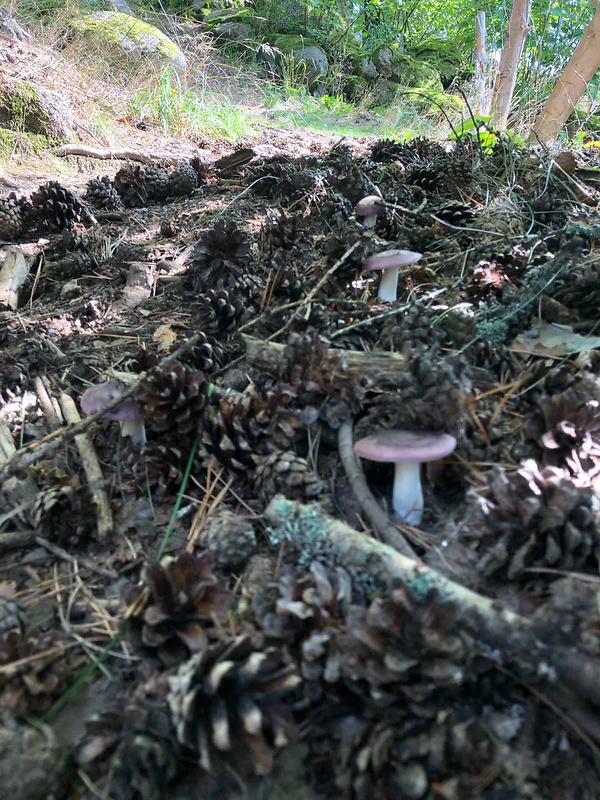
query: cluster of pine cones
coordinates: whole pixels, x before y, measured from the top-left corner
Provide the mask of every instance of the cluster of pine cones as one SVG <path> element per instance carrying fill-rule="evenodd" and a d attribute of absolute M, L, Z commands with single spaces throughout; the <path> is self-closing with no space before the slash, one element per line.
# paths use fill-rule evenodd
<path fill-rule="evenodd" d="M 170 172 L 157 166 L 128 165 L 119 170 L 113 181 L 106 176 L 90 180 L 82 198 L 56 181 L 50 181 L 38 188 L 29 199 L 17 196 L 14 192 L 0 199 L 0 239 L 12 241 L 29 232 L 60 232 L 71 229 L 76 222 L 86 225 L 94 224 L 93 210 L 114 211 L 124 207 L 132 208 L 145 206 L 148 202 L 158 202 L 190 194 L 206 181 L 207 165 L 199 159 L 195 158 Z"/>

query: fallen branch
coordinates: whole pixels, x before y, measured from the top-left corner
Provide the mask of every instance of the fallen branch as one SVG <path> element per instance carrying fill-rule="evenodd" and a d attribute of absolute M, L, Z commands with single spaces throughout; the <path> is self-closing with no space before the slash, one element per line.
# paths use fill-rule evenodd
<path fill-rule="evenodd" d="M 388 591 L 400 582 L 406 585 L 416 597 L 425 597 L 431 588 L 437 590 L 440 603 L 451 603 L 456 611 L 458 624 L 478 642 L 485 657 L 511 669 L 527 682 L 540 682 L 551 687 L 564 687 L 600 706 L 600 660 L 577 651 L 571 646 L 550 646 L 539 640 L 537 632 L 529 620 L 503 607 L 496 601 L 478 594 L 449 579 L 423 563 L 407 557 L 388 546 L 351 528 L 346 524 L 328 515 L 316 504 L 308 505 L 288 500 L 280 495 L 272 500 L 265 512 L 265 520 L 275 534 L 295 543 L 303 553 L 319 558 L 325 553 L 329 559 Z"/>
<path fill-rule="evenodd" d="M 98 149 L 83 145 L 64 145 L 54 149 L 54 154 L 61 157 L 72 156 L 80 156 L 94 158 L 102 160 L 125 160 L 136 161 L 145 164 L 151 164 L 160 163 L 168 165 L 177 165 L 190 159 L 192 154 L 177 156 L 165 153 L 159 153 L 148 151 L 141 151 L 126 149 Z"/>
<path fill-rule="evenodd" d="M 399 530 L 391 524 L 387 514 L 382 508 L 370 491 L 363 473 L 362 467 L 354 452 L 353 445 L 353 426 L 351 418 L 341 425 L 338 432 L 338 446 L 341 461 L 353 491 L 361 507 L 371 523 L 383 541 L 395 550 L 410 558 L 417 559 L 417 555 Z"/>
<path fill-rule="evenodd" d="M 101 541 L 106 539 L 113 530 L 113 522 L 112 511 L 109 498 L 105 488 L 105 480 L 94 447 L 85 433 L 75 436 L 75 441 L 86 476 L 94 504 L 96 508 L 98 537 Z M 62 393 L 59 399 L 61 410 L 66 421 L 75 424 L 81 421 L 74 400 L 69 395 Z"/>

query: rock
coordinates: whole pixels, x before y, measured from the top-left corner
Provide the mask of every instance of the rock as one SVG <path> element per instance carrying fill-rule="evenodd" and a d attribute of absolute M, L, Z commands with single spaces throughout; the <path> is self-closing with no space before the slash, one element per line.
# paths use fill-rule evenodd
<path fill-rule="evenodd" d="M 389 78 L 392 74 L 392 61 L 394 54 L 391 48 L 387 44 L 379 47 L 371 54 L 372 61 L 379 75 L 385 78 Z"/>
<path fill-rule="evenodd" d="M 378 75 L 377 67 L 371 58 L 367 56 L 354 58 L 353 67 L 354 71 L 357 76 L 366 80 L 375 79 Z"/>
<path fill-rule="evenodd" d="M 36 134 L 55 141 L 69 141 L 74 123 L 72 113 L 62 98 L 48 90 L 24 81 L 13 81 L 0 86 L 0 126 L 17 132 Z"/>
<path fill-rule="evenodd" d="M 372 85 L 372 90 L 378 105 L 389 105 L 394 101 L 398 88 L 398 84 L 385 78 L 381 77 Z"/>
<path fill-rule="evenodd" d="M 225 40 L 231 42 L 243 42 L 249 40 L 251 32 L 251 26 L 245 23 L 232 21 L 233 22 L 223 22 L 216 26 L 214 30 L 215 40 Z"/>
<path fill-rule="evenodd" d="M 165 34 L 154 26 L 124 13 L 116 12 L 99 12 L 94 14 L 76 17 L 69 22 L 71 31 L 97 47 L 98 51 L 107 56 L 120 55 L 128 60 L 139 61 L 145 57 L 150 59 L 159 65 L 167 65 L 179 70 L 185 69 L 186 65 L 185 57 L 179 47 Z"/>
<path fill-rule="evenodd" d="M 360 101 L 370 88 L 370 83 L 365 79 L 356 75 L 349 75 L 344 82 L 344 88 L 343 86 L 344 96 L 351 102 Z"/>
<path fill-rule="evenodd" d="M 302 36 L 286 35 L 280 35 L 273 40 L 272 44 L 283 56 L 292 57 L 295 62 L 306 64 L 306 81 L 313 90 L 328 73 L 329 67 L 327 56 L 314 40 Z M 268 49 L 263 51 L 258 55 L 265 60 L 273 67 L 281 61 L 281 56 L 273 55 L 272 51 Z"/>

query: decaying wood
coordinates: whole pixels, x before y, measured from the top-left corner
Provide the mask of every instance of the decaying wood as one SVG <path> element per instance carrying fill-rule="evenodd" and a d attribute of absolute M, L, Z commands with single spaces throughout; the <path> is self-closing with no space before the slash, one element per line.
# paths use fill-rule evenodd
<path fill-rule="evenodd" d="M 417 559 L 417 555 L 401 533 L 390 521 L 387 515 L 370 491 L 363 472 L 362 467 L 354 452 L 353 445 L 353 425 L 351 420 L 347 420 L 340 427 L 338 433 L 338 443 L 340 458 L 348 479 L 355 495 L 362 509 L 377 532 L 384 542 L 399 552 L 410 558 Z"/>
<path fill-rule="evenodd" d="M 317 504 L 307 505 L 287 499 L 280 495 L 272 500 L 265 512 L 264 518 L 272 531 L 296 543 L 306 555 L 314 547 L 315 557 L 328 550 L 336 562 L 357 574 L 363 575 L 389 591 L 401 581 L 418 597 L 424 597 L 431 588 L 437 590 L 440 603 L 451 603 L 457 611 L 457 623 L 479 643 L 483 655 L 512 670 L 528 683 L 539 682 L 545 686 L 563 688 L 596 705 L 600 705 L 600 660 L 575 650 L 572 646 L 549 645 L 542 641 L 530 621 L 494 601 L 456 583 L 423 563 L 399 553 L 387 545 L 363 534 L 325 513 Z"/>
<path fill-rule="evenodd" d="M 134 308 L 142 302 L 150 297 L 154 280 L 154 274 L 152 265 L 144 262 L 137 261 L 130 263 L 126 284 L 124 288 L 122 302 L 129 308 Z"/>
<path fill-rule="evenodd" d="M 19 293 L 26 280 L 29 273 L 31 262 L 25 258 L 23 251 L 19 247 L 12 245 L 3 248 L 6 254 L 0 273 L 0 309 L 9 310 L 15 310 L 18 306 Z"/>
<path fill-rule="evenodd" d="M 358 368 L 365 377 L 376 373 L 380 374 L 391 371 L 403 371 L 407 369 L 407 358 L 399 353 L 381 352 L 370 352 L 330 348 L 330 352 L 339 353 L 341 358 L 341 363 L 349 368 Z M 246 345 L 246 360 L 254 367 L 271 374 L 278 370 L 282 362 L 285 346 L 271 341 L 262 340 L 242 334 Z"/>
<path fill-rule="evenodd" d="M 107 538 L 113 529 L 113 520 L 110 502 L 105 486 L 105 482 L 97 455 L 91 442 L 85 433 L 81 433 L 75 436 L 75 442 L 77 446 L 92 498 L 96 509 L 98 538 L 102 540 Z M 62 393 L 59 399 L 60 406 L 65 420 L 73 425 L 82 421 L 73 400 L 69 395 Z"/>
<path fill-rule="evenodd" d="M 173 154 L 125 149 L 100 149 L 82 145 L 64 145 L 54 149 L 54 154 L 61 157 L 72 156 L 80 156 L 105 160 L 125 160 L 136 161 L 145 164 L 154 164 L 158 163 L 175 166 L 190 159 L 192 154 L 173 155 Z"/>

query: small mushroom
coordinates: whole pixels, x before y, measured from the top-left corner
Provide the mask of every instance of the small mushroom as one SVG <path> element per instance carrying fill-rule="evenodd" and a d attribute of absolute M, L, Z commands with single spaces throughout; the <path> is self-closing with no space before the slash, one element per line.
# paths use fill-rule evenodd
<path fill-rule="evenodd" d="M 445 433 L 396 430 L 382 430 L 375 434 L 365 437 L 354 444 L 354 452 L 362 458 L 379 462 L 395 463 L 395 471 L 393 493 L 393 509 L 399 519 L 411 525 L 418 525 L 422 519 L 424 504 L 421 482 L 421 464 L 444 458 L 454 451 L 457 443 L 454 437 Z"/>
<path fill-rule="evenodd" d="M 363 219 L 363 226 L 367 229 L 374 228 L 378 215 L 383 215 L 386 211 L 386 204 L 382 197 L 378 195 L 371 195 L 363 198 L 357 203 L 354 210 L 355 216 Z"/>
<path fill-rule="evenodd" d="M 146 444 L 146 437 L 143 416 L 136 401 L 130 396 L 114 409 L 104 415 L 109 420 L 119 421 L 122 436 L 128 436 L 141 448 Z M 85 391 L 80 400 L 81 409 L 87 416 L 104 409 L 123 394 L 123 386 L 119 381 L 112 380 L 107 382 L 94 386 Z"/>
<path fill-rule="evenodd" d="M 422 258 L 422 254 L 405 250 L 392 249 L 374 255 L 366 260 L 364 265 L 365 269 L 372 271 L 383 270 L 380 282 L 378 293 L 378 299 L 391 303 L 396 302 L 397 298 L 398 268 L 406 266 L 409 266 L 418 262 Z"/>

